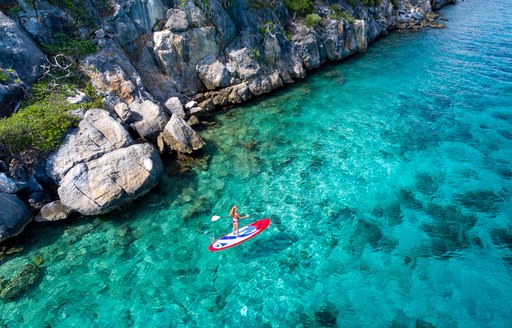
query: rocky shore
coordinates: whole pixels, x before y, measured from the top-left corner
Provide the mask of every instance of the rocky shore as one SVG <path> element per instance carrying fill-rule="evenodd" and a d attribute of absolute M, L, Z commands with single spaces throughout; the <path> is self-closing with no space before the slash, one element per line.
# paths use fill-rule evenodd
<path fill-rule="evenodd" d="M 360 51 L 365 51 L 370 43 L 395 28 L 443 27 L 432 12 L 455 0 L 411 0 L 363 2 L 358 1 L 314 2 L 312 21 L 289 10 L 281 0 L 232 0 L 186 1 L 158 0 L 147 2 L 128 0 L 113 1 L 105 14 L 105 1 L 87 1 L 82 13 L 95 28 L 93 41 L 99 51 L 80 59 L 80 68 L 90 77 L 92 84 L 104 97 L 104 108 L 75 113 L 81 117 L 80 125 L 68 134 L 60 148 L 42 162 L 33 163 L 22 158 L 0 163 L 0 205 L 4 210 L 0 215 L 0 242 L 19 233 L 35 217 L 36 221 L 64 220 L 72 213 L 91 215 L 106 213 L 144 194 L 157 184 L 163 173 L 161 154 L 192 154 L 205 145 L 193 128 L 219 108 L 231 107 L 300 79 L 309 71 L 329 61 L 337 61 Z M 19 1 L 19 14 L 9 17 L 0 12 L 0 68 L 17 76 L 0 83 L 0 114 L 7 115 L 14 110 L 28 87 L 41 76 L 45 57 L 37 46 L 38 42 L 51 43 L 55 34 L 77 21 L 68 8 L 60 8 L 47 1 Z"/>

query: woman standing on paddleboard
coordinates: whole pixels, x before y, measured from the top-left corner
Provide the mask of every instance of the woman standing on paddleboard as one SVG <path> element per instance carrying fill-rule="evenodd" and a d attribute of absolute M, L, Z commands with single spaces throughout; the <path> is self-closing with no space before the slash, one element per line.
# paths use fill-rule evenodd
<path fill-rule="evenodd" d="M 236 233 L 237 238 L 238 238 L 239 228 L 239 221 L 237 220 L 249 217 L 249 215 L 241 216 L 240 215 L 238 212 L 238 207 L 239 206 L 235 205 L 231 208 L 229 216 L 232 218 L 233 228 L 233 233 L 237 232 Z"/>

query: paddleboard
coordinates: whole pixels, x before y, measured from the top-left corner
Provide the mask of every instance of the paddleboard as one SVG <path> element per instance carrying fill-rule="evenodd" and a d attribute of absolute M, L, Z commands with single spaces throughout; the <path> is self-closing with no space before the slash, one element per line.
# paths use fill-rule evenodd
<path fill-rule="evenodd" d="M 270 219 L 266 218 L 252 223 L 239 229 L 238 237 L 236 237 L 236 233 L 233 232 L 222 237 L 213 242 L 207 249 L 212 252 L 223 250 L 235 246 L 248 240 L 252 238 L 260 233 L 268 227 L 270 223 Z"/>

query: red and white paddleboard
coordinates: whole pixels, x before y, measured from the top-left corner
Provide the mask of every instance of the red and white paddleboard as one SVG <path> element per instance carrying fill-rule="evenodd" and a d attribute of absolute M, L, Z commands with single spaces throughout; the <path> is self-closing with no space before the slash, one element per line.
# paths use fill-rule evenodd
<path fill-rule="evenodd" d="M 213 242 L 207 249 L 212 252 L 223 250 L 235 246 L 252 238 L 260 233 L 268 227 L 270 223 L 270 219 L 266 218 L 252 223 L 239 229 L 238 238 L 233 232 L 222 237 Z"/>

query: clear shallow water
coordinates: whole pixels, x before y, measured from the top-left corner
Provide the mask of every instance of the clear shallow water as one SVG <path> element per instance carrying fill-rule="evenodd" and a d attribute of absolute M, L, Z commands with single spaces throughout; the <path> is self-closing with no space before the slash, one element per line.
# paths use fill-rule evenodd
<path fill-rule="evenodd" d="M 443 9 L 443 15 L 449 19 L 445 30 L 424 30 L 415 34 L 395 33 L 374 44 L 367 53 L 318 71 L 301 83 L 217 117 L 217 125 L 202 132 L 208 144 L 205 159 L 190 165 L 167 167 L 167 175 L 155 190 L 121 213 L 76 222 L 66 227 L 36 226 L 29 235 L 31 241 L 22 253 L 0 264 L 0 278 L 12 277 L 27 263 L 38 263 L 42 272 L 30 290 L 14 301 L 0 303 L 0 326 L 15 327 L 171 326 L 176 327 L 322 327 L 417 327 L 510 327 L 512 302 L 512 161 L 512 14 L 508 1 L 487 2 L 471 0 Z M 225 215 L 234 202 L 253 219 L 270 216 L 273 224 L 255 239 L 224 252 L 208 253 L 209 242 L 231 229 L 229 219 L 210 222 L 212 214 Z"/>

